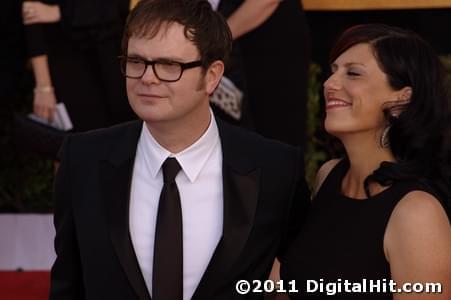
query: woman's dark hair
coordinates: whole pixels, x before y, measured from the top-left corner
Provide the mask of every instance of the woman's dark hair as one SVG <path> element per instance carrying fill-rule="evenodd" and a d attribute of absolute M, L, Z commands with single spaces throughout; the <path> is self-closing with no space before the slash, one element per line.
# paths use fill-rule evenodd
<path fill-rule="evenodd" d="M 444 71 L 441 63 L 431 46 L 415 33 L 395 27 L 379 24 L 365 24 L 352 27 L 345 31 L 339 38 L 331 52 L 330 61 L 334 61 L 345 51 L 356 44 L 365 43 L 370 45 L 381 70 L 387 75 L 390 86 L 396 91 L 408 86 L 412 88 L 412 94 L 409 102 L 401 106 L 387 108 L 383 111 L 390 126 L 388 135 L 389 145 L 396 159 L 396 163 L 385 162 L 372 174 L 365 180 L 365 190 L 369 197 L 368 182 L 375 181 L 385 186 L 401 180 L 418 180 L 427 185 L 439 197 L 448 201 L 449 190 L 449 179 L 445 137 L 448 113 L 447 91 L 444 84 Z M 395 108 L 400 114 L 394 118 L 390 112 Z"/>
<path fill-rule="evenodd" d="M 185 28 L 184 34 L 186 38 L 192 42 L 199 50 L 203 67 L 206 68 L 213 62 L 217 60 L 222 60 L 226 66 L 232 47 L 232 35 L 226 22 L 222 16 L 217 12 L 213 10 L 210 4 L 207 0 L 141 0 L 130 13 L 127 19 L 122 40 L 122 51 L 124 55 L 127 53 L 127 48 L 130 37 L 147 38 L 152 38 L 157 35 L 160 29 L 165 30 L 165 26 L 175 23 L 182 24 Z"/>

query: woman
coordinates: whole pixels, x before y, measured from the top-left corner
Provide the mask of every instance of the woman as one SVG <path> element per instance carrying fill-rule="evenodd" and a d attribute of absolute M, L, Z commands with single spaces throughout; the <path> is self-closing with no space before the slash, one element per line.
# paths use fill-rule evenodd
<path fill-rule="evenodd" d="M 449 204 L 449 178 L 446 172 L 446 150 L 444 146 L 444 129 L 447 123 L 447 101 L 440 62 L 429 45 L 414 33 L 380 24 L 367 24 L 353 27 L 344 32 L 331 52 L 331 75 L 324 84 L 326 107 L 325 129 L 341 141 L 347 154 L 344 158 L 327 162 L 319 169 L 311 210 L 304 226 L 282 263 L 282 278 L 295 281 L 299 293 L 290 294 L 293 298 L 333 295 L 343 298 L 400 299 L 451 299 L 451 230 L 449 217 L 446 212 Z M 413 293 L 391 293 L 390 279 L 396 283 L 396 289 L 402 288 L 404 283 L 442 283 L 442 294 Z"/>
<path fill-rule="evenodd" d="M 234 41 L 234 51 L 232 55 L 232 67 L 225 73 L 244 91 L 245 97 L 241 125 L 252 128 L 263 136 L 279 140 L 297 146 L 303 146 L 305 142 L 305 117 L 307 90 L 307 76 L 310 59 L 310 39 L 307 22 L 300 0 L 222 0 L 219 4 L 219 10 L 227 19 Z"/>
<path fill-rule="evenodd" d="M 125 91 L 125 82 L 121 74 L 117 57 L 120 53 L 120 41 L 125 20 L 129 10 L 129 0 L 47 0 L 43 1 L 23 1 L 22 12 L 27 38 L 29 54 L 35 77 L 35 83 L 33 109 L 38 116 L 51 120 L 55 110 L 56 102 L 63 102 L 66 106 L 74 127 L 73 131 L 84 131 L 107 126 L 132 119 L 134 115 L 129 107 Z"/>

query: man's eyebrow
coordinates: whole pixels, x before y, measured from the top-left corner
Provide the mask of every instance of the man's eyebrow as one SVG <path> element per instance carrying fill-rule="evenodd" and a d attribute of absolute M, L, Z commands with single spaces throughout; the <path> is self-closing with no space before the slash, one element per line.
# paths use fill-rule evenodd
<path fill-rule="evenodd" d="M 128 53 L 127 56 L 127 57 L 136 58 L 144 60 L 145 60 L 147 59 L 141 56 L 142 55 L 132 53 Z"/>
<path fill-rule="evenodd" d="M 158 57 L 151 59 L 150 60 L 151 61 L 159 61 L 176 62 L 183 62 L 183 60 L 177 57 L 173 57 L 169 56 L 167 57 Z M 138 54 L 134 54 L 133 52 L 127 55 L 128 57 L 140 59 L 145 61 L 149 61 L 149 59 L 146 58 Z"/>

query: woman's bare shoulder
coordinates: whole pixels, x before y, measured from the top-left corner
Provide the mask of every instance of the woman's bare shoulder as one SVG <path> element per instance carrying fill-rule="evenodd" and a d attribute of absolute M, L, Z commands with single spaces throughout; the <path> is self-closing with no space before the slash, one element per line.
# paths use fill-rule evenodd
<path fill-rule="evenodd" d="M 450 221 L 439 200 L 429 193 L 417 190 L 410 192 L 401 199 L 394 209 L 387 225 L 384 240 L 384 248 L 387 260 L 389 261 L 393 279 L 398 282 L 425 282 L 433 280 L 441 283 L 448 289 L 442 299 L 450 299 L 451 293 L 450 289 L 451 285 L 451 230 Z"/>
<path fill-rule="evenodd" d="M 312 196 L 315 196 L 319 190 L 324 181 L 327 177 L 330 172 L 337 164 L 341 159 L 331 159 L 323 164 L 319 169 L 316 176 L 315 183 L 313 188 L 313 192 Z"/>

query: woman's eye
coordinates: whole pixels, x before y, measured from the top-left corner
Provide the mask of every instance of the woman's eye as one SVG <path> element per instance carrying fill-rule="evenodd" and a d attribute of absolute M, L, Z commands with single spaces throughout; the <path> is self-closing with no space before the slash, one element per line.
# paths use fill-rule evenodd
<path fill-rule="evenodd" d="M 347 75 L 352 76 L 360 76 L 360 73 L 355 71 L 349 70 L 351 71 L 347 71 Z"/>

